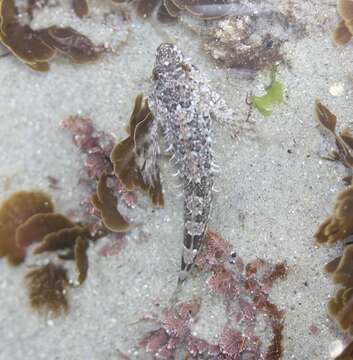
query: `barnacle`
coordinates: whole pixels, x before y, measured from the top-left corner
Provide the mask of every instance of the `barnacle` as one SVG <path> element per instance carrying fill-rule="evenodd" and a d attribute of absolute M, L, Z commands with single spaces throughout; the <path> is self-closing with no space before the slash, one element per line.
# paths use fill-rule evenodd
<path fill-rule="evenodd" d="M 143 102 L 143 95 L 141 94 L 136 97 L 133 111 L 131 115 L 127 129 L 129 136 L 115 146 L 111 154 L 111 160 L 113 164 L 115 175 L 129 191 L 139 189 L 147 193 L 152 201 L 155 205 L 163 206 L 164 202 L 159 171 L 157 167 L 156 174 L 152 183 L 147 183 L 143 176 L 141 162 L 145 162 L 144 155 L 149 145 L 145 139 L 148 134 L 149 128 L 154 119 L 152 114 L 148 106 L 147 100 Z"/>
<path fill-rule="evenodd" d="M 66 297 L 66 288 L 68 287 L 69 283 L 66 270 L 61 266 L 55 265 L 51 262 L 46 265 L 31 271 L 26 275 L 26 280 L 29 293 L 30 303 L 32 307 L 40 312 L 47 312 L 51 311 L 56 316 L 57 316 L 68 311 L 69 307 L 68 301 Z"/>
<path fill-rule="evenodd" d="M 261 16 L 253 17 L 248 15 L 242 16 L 231 15 L 219 21 L 212 22 L 209 27 L 207 27 L 205 40 L 203 46 L 204 49 L 218 65 L 228 68 L 244 69 L 250 71 L 256 71 L 271 68 L 273 65 L 284 61 L 284 55 L 282 51 L 283 40 L 274 36 L 269 29 L 265 32 L 264 30 L 268 25 L 260 27 L 257 20 Z"/>
<path fill-rule="evenodd" d="M 87 254 L 87 250 L 89 246 L 89 242 L 85 239 L 81 237 L 78 237 L 76 241 L 74 251 L 76 267 L 78 275 L 78 280 L 79 284 L 81 284 L 86 280 L 89 265 L 88 260 Z"/>
<path fill-rule="evenodd" d="M 273 105 L 282 103 L 283 99 L 283 90 L 284 92 L 283 84 L 276 79 L 276 67 L 273 67 L 271 74 L 271 83 L 266 88 L 266 94 L 260 97 L 256 96 L 251 96 L 251 102 L 258 110 L 263 116 L 270 116 L 272 113 L 272 109 Z"/>
<path fill-rule="evenodd" d="M 110 230 L 116 232 L 126 232 L 129 228 L 129 224 L 123 217 L 120 213 L 117 208 L 117 200 L 112 191 L 107 184 L 107 175 L 104 171 L 100 177 L 97 184 L 96 194 L 91 199 L 93 205 L 98 211 L 99 209 L 104 225 Z"/>
<path fill-rule="evenodd" d="M 11 264 L 16 265 L 23 261 L 25 254 L 25 249 L 17 246 L 16 240 L 16 229 L 29 218 L 34 215 L 40 213 L 49 213 L 53 211 L 53 205 L 49 197 L 45 194 L 41 192 L 26 192 L 18 192 L 14 194 L 3 203 L 0 209 L 0 257 L 6 256 Z"/>
<path fill-rule="evenodd" d="M 328 304 L 328 311 L 330 316 L 333 317 L 342 330 L 348 333 L 353 334 L 353 287 L 349 287 L 347 288 L 342 288 L 337 291 L 335 298 L 331 299 Z"/>
<path fill-rule="evenodd" d="M 330 273 L 335 283 L 341 284 L 347 287 L 353 287 L 353 244 L 345 246 L 344 251 L 342 256 L 335 259 L 325 266 L 325 270 Z"/>
<path fill-rule="evenodd" d="M 334 210 L 334 214 L 327 219 L 319 228 L 315 236 L 317 243 L 323 243 L 332 244 L 340 240 L 343 240 L 353 233 L 353 187 L 351 186 L 345 190 L 338 196 Z"/>

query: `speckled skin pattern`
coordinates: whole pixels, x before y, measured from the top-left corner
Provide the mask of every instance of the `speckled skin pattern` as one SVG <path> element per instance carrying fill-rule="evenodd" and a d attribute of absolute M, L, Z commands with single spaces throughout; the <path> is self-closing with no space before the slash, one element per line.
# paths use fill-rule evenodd
<path fill-rule="evenodd" d="M 171 155 L 171 162 L 175 167 L 183 185 L 184 207 L 184 228 L 183 251 L 179 281 L 183 281 L 191 269 L 197 254 L 202 246 L 210 217 L 214 176 L 212 147 L 213 137 L 211 124 L 213 103 L 211 91 L 196 67 L 192 65 L 174 45 L 166 43 L 159 46 L 157 50 L 155 65 L 153 71 L 154 82 L 149 97 L 149 105 L 159 127 L 163 131 L 167 154 Z"/>

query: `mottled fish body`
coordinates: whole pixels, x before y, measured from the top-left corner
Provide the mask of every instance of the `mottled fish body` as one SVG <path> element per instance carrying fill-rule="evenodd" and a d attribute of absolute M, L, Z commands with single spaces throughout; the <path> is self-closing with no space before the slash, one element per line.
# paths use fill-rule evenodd
<path fill-rule="evenodd" d="M 150 108 L 158 125 L 161 129 L 164 135 L 167 153 L 171 155 L 171 159 L 183 184 L 184 208 L 184 230 L 183 251 L 179 281 L 183 281 L 192 268 L 196 257 L 202 246 L 207 229 L 211 210 L 213 179 L 213 164 L 212 143 L 213 139 L 212 126 L 212 96 L 209 88 L 197 68 L 192 65 L 174 45 L 166 43 L 159 46 L 153 71 L 154 82 L 148 99 Z"/>

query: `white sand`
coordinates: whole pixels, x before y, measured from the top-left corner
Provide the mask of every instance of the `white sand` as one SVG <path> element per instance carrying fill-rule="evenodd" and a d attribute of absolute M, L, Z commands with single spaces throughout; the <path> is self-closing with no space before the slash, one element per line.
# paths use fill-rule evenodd
<path fill-rule="evenodd" d="M 333 144 L 330 138 L 322 136 L 313 117 L 314 100 L 318 97 L 338 115 L 339 126 L 348 126 L 352 120 L 353 86 L 350 76 L 353 57 L 353 43 L 339 50 L 332 43 L 330 32 L 337 21 L 334 1 L 306 1 L 304 20 L 311 30 L 304 38 L 287 42 L 285 47 L 291 67 L 280 66 L 279 77 L 286 87 L 285 103 L 276 108 L 272 116 L 265 119 L 254 111 L 253 118 L 257 120 L 258 141 L 249 145 L 231 140 L 225 130 L 217 127 L 216 157 L 221 170 L 216 180 L 217 193 L 210 227 L 231 241 L 238 253 L 247 261 L 257 256 L 273 261 L 287 260 L 290 268 L 289 279 L 276 283 L 270 298 L 286 311 L 284 351 L 284 359 L 328 360 L 330 343 L 342 337 L 326 314 L 326 305 L 336 288 L 323 272 L 323 265 L 340 252 L 339 248 L 317 248 L 313 241 L 313 234 L 332 208 L 333 201 L 344 185 L 339 181 L 345 174 L 344 166 L 319 159 Z M 200 41 L 182 26 L 167 26 L 135 19 L 132 23 L 120 25 L 122 33 L 130 28 L 128 42 L 117 54 L 105 56 L 95 64 L 75 67 L 62 60 L 55 60 L 49 73 L 41 74 L 31 71 L 13 57 L 0 58 L 0 176 L 1 200 L 16 190 L 37 188 L 48 190 L 47 174 L 60 178 L 61 191 L 50 190 L 59 211 L 64 212 L 77 207 L 84 193 L 78 184 L 83 162 L 68 133 L 58 127 L 63 118 L 77 113 L 89 116 L 98 128 L 113 133 L 120 139 L 125 136 L 124 127 L 130 113 L 134 96 L 148 90 L 155 48 L 169 37 L 177 43 L 209 77 L 212 83 L 232 108 L 239 110 L 239 116 L 246 117 L 247 108 L 244 102 L 247 91 L 259 93 L 268 79 L 267 74 L 259 74 L 255 80 L 244 79 L 238 72 L 217 69 L 200 50 Z M 90 268 L 87 281 L 70 295 L 71 311 L 66 318 L 46 319 L 32 312 L 29 306 L 23 279 L 26 267 L 33 263 L 33 259 L 15 269 L 0 261 L 0 360 L 69 359 L 119 359 L 117 348 L 135 358 L 147 358 L 135 354 L 135 347 L 147 324 L 131 325 L 147 313 L 155 310 L 155 302 L 166 304 L 174 288 L 180 261 L 182 230 L 182 199 L 175 197 L 175 182 L 168 162 L 162 166 L 166 205 L 164 210 L 146 210 L 143 229 L 151 234 L 150 241 L 142 242 L 133 236 L 129 237 L 127 246 L 119 256 L 101 257 L 95 247 L 89 249 Z M 90 25 L 100 16 L 92 2 L 93 18 L 82 21 L 71 15 L 66 19 L 61 10 L 51 10 L 37 16 L 36 26 L 58 23 L 71 24 L 96 40 L 115 41 L 108 28 Z M 200 322 L 204 326 L 199 332 L 211 339 L 222 329 L 223 311 L 221 301 L 205 296 Z M 198 291 L 205 278 L 199 278 L 186 285 L 187 297 Z M 311 323 L 319 327 L 320 335 L 316 337 L 308 334 Z M 294 0 L 301 12 L 302 1 Z M 142 205 L 147 207 L 148 201 L 141 198 Z"/>

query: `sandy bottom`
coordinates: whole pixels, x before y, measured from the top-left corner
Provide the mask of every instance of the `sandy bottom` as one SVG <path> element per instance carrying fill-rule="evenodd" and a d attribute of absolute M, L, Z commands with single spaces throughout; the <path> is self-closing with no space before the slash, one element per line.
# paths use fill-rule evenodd
<path fill-rule="evenodd" d="M 304 11 L 309 30 L 305 35 L 284 44 L 288 65 L 279 67 L 279 77 L 286 87 L 285 102 L 276 108 L 272 116 L 264 119 L 254 110 L 251 118 L 256 121 L 257 140 L 248 143 L 231 139 L 226 130 L 215 124 L 216 138 L 215 152 L 220 170 L 215 180 L 217 190 L 210 227 L 231 242 L 237 252 L 247 261 L 259 257 L 273 262 L 286 260 L 289 267 L 288 279 L 276 283 L 271 293 L 271 300 L 286 311 L 284 334 L 284 360 L 294 359 L 329 360 L 332 343 L 342 337 L 332 320 L 327 317 L 326 304 L 336 289 L 322 268 L 341 249 L 314 246 L 313 236 L 319 225 L 332 209 L 333 201 L 343 186 L 340 180 L 346 173 L 342 165 L 320 159 L 333 145 L 332 139 L 319 131 L 313 112 L 315 99 L 319 98 L 337 114 L 340 127 L 351 125 L 353 103 L 351 69 L 353 59 L 352 44 L 339 50 L 331 41 L 330 31 L 338 20 L 333 0 L 325 3 L 315 0 Z M 70 115 L 78 114 L 90 117 L 98 129 L 113 133 L 119 140 L 125 136 L 124 129 L 136 94 L 148 91 L 155 50 L 161 42 L 172 38 L 210 80 L 211 84 L 242 117 L 246 117 L 248 109 L 244 99 L 249 91 L 259 94 L 268 80 L 268 73 L 258 74 L 252 79 L 245 78 L 240 72 L 218 69 L 201 51 L 199 38 L 182 25 L 160 25 L 154 20 L 141 21 L 135 18 L 128 24 L 118 22 L 118 34 L 115 39 L 108 28 L 89 26 L 100 13 L 92 3 L 94 17 L 81 21 L 71 14 L 64 18 L 60 9 L 45 11 L 36 17 L 36 27 L 45 26 L 49 23 L 64 23 L 82 29 L 96 40 L 127 41 L 116 53 L 106 55 L 95 64 L 75 66 L 61 59 L 53 61 L 50 72 L 43 74 L 32 72 L 12 56 L 0 58 L 0 196 L 3 201 L 14 191 L 28 189 L 41 189 L 51 194 L 59 211 L 65 213 L 76 208 L 86 193 L 79 183 L 83 170 L 83 158 L 73 144 L 70 135 L 59 127 L 59 122 Z M 146 314 L 156 311 L 155 303 L 166 305 L 174 290 L 180 261 L 182 230 L 182 198 L 176 197 L 176 181 L 168 161 L 162 161 L 162 173 L 166 204 L 164 209 L 152 210 L 144 196 L 139 197 L 137 215 L 142 231 L 148 234 L 148 240 L 141 239 L 139 230 L 127 235 L 127 245 L 118 256 L 99 256 L 99 244 L 89 248 L 90 271 L 87 281 L 70 295 L 71 311 L 66 317 L 54 318 L 41 316 L 31 310 L 24 285 L 24 270 L 41 260 L 29 257 L 19 268 L 10 268 L 5 260 L 0 262 L 0 359 L 76 359 L 120 359 L 118 349 L 134 359 L 147 359 L 146 355 L 137 353 L 137 344 L 147 326 L 143 323 L 133 324 Z M 220 333 L 224 319 L 222 300 L 207 293 L 202 276 L 189 281 L 180 297 L 203 296 L 203 306 L 198 333 L 212 341 Z M 48 175 L 58 177 L 60 190 L 49 189 Z M 319 335 L 313 335 L 310 330 L 313 324 L 319 329 Z"/>

